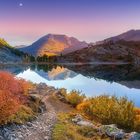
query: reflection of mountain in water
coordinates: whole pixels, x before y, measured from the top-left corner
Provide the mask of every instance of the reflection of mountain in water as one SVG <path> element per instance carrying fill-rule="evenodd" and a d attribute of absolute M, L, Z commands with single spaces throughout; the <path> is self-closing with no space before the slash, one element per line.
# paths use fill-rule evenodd
<path fill-rule="evenodd" d="M 14 66 L 10 66 L 0 67 L 0 70 L 7 71 L 11 72 L 15 74 L 18 74 L 30 68 L 31 70 L 35 72 L 42 77 L 48 80 L 64 80 L 68 78 L 73 78 L 79 74 L 81 74 L 86 77 L 90 78 L 101 79 L 105 80 L 109 82 L 115 82 L 126 86 L 130 88 L 135 88 L 140 89 L 140 67 L 137 67 L 129 65 L 66 65 L 62 66 L 54 65 L 45 65 L 41 64 L 43 65 L 22 66 L 24 65 Z"/>
<path fill-rule="evenodd" d="M 77 74 L 74 72 L 68 69 L 63 67 L 58 66 L 54 68 L 53 68 L 46 73 L 45 71 L 41 70 L 38 71 L 37 69 L 34 71 L 42 77 L 48 80 L 64 80 L 68 78 L 72 78 L 76 76 Z"/>
<path fill-rule="evenodd" d="M 0 71 L 4 71 L 12 73 L 16 75 L 20 73 L 25 71 L 26 70 L 30 68 L 29 66 L 21 65 L 3 65 L 5 66 L 0 66 Z"/>
<path fill-rule="evenodd" d="M 126 86 L 130 88 L 140 88 L 140 68 L 130 65 L 77 65 L 79 66 L 73 65 L 68 65 L 67 68 L 77 73 L 79 73 L 87 77 L 92 78 L 102 79 L 111 82 L 116 82 Z"/>

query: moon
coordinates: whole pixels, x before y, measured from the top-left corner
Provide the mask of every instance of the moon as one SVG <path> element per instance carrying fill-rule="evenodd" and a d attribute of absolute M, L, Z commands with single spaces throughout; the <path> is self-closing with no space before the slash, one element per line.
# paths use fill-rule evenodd
<path fill-rule="evenodd" d="M 19 6 L 22 7 L 23 5 L 23 3 L 19 3 Z"/>

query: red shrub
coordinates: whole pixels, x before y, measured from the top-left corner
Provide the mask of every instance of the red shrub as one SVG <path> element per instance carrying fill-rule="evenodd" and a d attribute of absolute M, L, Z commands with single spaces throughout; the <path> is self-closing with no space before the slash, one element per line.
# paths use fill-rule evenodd
<path fill-rule="evenodd" d="M 17 112 L 19 108 L 20 104 L 20 102 L 18 98 L 8 91 L 0 90 L 0 124 L 4 124 L 7 123 L 8 119 L 10 116 L 11 115 Z"/>
<path fill-rule="evenodd" d="M 21 89 L 22 90 L 20 85 L 17 79 L 16 78 L 15 79 L 13 75 L 7 72 L 0 72 L 0 90 L 9 91 L 13 94 L 17 94 L 21 93 Z"/>
<path fill-rule="evenodd" d="M 25 90 L 27 90 L 28 86 L 27 86 L 28 84 L 23 80 L 16 79 L 12 74 L 5 72 L 0 72 L 0 124 L 3 124 L 7 122 L 9 117 L 13 114 L 17 112 L 20 106 L 23 102 L 24 101 L 25 103 L 26 96 L 24 94 Z"/>

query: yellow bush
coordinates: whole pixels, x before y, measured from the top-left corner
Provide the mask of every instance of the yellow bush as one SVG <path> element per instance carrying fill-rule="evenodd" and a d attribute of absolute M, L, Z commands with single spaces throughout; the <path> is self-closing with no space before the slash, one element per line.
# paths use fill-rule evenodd
<path fill-rule="evenodd" d="M 135 115 L 134 110 L 134 104 L 130 101 L 127 100 L 127 98 L 118 98 L 114 96 L 113 97 L 107 96 L 99 96 L 94 98 L 88 99 L 82 103 L 77 106 L 77 109 L 81 111 L 87 115 L 92 119 L 98 119 L 101 123 L 106 124 L 116 124 L 121 127 L 132 129 L 134 126 Z"/>
<path fill-rule="evenodd" d="M 135 117 L 134 127 L 136 131 L 140 132 L 140 108 L 135 108 L 134 111 L 136 116 Z"/>
<path fill-rule="evenodd" d="M 74 107 L 75 107 L 79 104 L 82 103 L 85 98 L 85 95 L 83 94 L 81 94 L 81 92 L 74 90 L 71 91 L 71 92 L 66 95 L 66 100 Z"/>

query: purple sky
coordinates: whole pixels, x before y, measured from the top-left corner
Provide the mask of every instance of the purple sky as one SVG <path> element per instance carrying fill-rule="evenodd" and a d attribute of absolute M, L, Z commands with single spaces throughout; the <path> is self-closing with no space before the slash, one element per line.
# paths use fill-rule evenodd
<path fill-rule="evenodd" d="M 74 36 L 80 40 L 84 40 L 88 42 L 93 42 L 104 39 L 108 37 L 116 35 L 131 29 L 140 29 L 140 0 L 0 0 L 0 37 L 4 38 L 13 45 L 30 44 L 42 36 L 50 33 L 61 34 L 65 34 L 69 36 Z"/>

